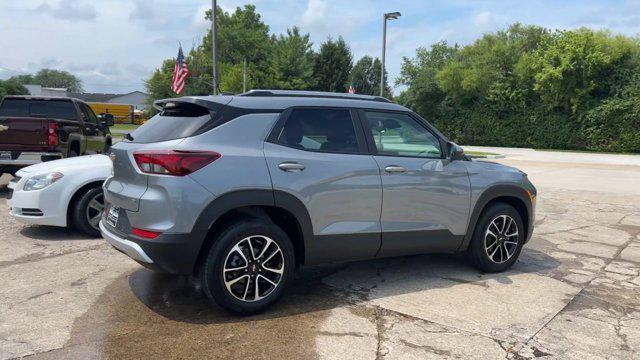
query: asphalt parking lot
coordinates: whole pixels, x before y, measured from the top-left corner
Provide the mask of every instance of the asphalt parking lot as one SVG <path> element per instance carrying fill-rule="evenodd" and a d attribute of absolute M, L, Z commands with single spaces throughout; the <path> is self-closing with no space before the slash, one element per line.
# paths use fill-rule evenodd
<path fill-rule="evenodd" d="M 6 176 L 0 180 L 0 359 L 25 356 L 48 359 L 75 358 L 239 358 L 404 359 L 457 358 L 495 359 L 500 358 L 639 358 L 640 347 L 640 156 L 539 152 L 517 149 L 500 149 L 507 157 L 496 161 L 515 166 L 528 173 L 539 192 L 536 228 L 532 239 L 511 271 L 499 274 L 482 274 L 467 265 L 461 256 L 434 255 L 387 259 L 303 270 L 282 301 L 266 313 L 251 317 L 237 317 L 207 305 L 197 285 L 189 278 L 151 273 L 111 248 L 101 239 L 88 239 L 66 229 L 19 224 L 8 215 Z"/>

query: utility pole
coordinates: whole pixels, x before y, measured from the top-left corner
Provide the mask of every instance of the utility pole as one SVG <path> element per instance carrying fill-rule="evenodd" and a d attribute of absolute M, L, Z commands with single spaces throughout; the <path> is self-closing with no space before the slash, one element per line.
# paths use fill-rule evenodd
<path fill-rule="evenodd" d="M 247 91 L 246 88 L 246 57 L 244 57 L 243 60 L 243 74 L 243 93 Z"/>
<path fill-rule="evenodd" d="M 386 36 L 387 20 L 394 20 L 401 16 L 401 12 L 393 12 L 391 13 L 385 13 L 383 16 L 383 23 L 382 44 L 381 65 L 381 69 L 380 96 L 384 96 L 385 72 L 385 63 L 386 41 Z"/>
<path fill-rule="evenodd" d="M 214 96 L 218 94 L 218 79 L 217 58 L 216 48 L 217 46 L 217 17 L 216 13 L 217 5 L 217 0 L 212 0 L 212 51 L 213 73 L 213 94 Z"/>

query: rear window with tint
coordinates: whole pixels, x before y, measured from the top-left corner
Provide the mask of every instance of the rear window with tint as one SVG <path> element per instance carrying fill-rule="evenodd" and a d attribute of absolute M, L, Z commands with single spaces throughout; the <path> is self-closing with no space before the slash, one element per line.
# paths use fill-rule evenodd
<path fill-rule="evenodd" d="M 145 143 L 158 142 L 188 137 L 193 135 L 203 127 L 212 121 L 212 116 L 206 108 L 189 104 L 185 104 L 180 108 L 166 110 L 154 116 L 130 134 L 133 139 L 132 142 L 139 143 Z"/>
<path fill-rule="evenodd" d="M 42 117 L 72 120 L 77 120 L 76 110 L 74 105 L 71 101 L 59 100 L 39 100 L 17 99 L 5 99 L 0 107 L 0 116 L 23 117 Z"/>

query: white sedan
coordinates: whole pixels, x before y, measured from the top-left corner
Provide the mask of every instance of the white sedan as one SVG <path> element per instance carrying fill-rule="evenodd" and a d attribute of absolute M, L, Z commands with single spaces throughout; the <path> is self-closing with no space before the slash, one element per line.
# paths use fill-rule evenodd
<path fill-rule="evenodd" d="M 100 233 L 98 226 L 104 206 L 102 187 L 104 180 L 112 174 L 112 163 L 108 156 L 102 155 L 90 155 L 45 162 L 26 167 L 18 171 L 7 187 L 13 191 L 8 202 L 11 209 L 10 214 L 20 221 L 31 224 L 74 227 L 89 235 L 99 237 Z"/>

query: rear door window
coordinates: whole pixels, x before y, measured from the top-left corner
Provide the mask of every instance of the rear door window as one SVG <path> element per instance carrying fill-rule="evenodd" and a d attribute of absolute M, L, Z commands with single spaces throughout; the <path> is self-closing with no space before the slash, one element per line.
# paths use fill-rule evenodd
<path fill-rule="evenodd" d="M 15 117 L 29 117 L 29 112 L 28 101 L 25 99 L 4 99 L 0 108 L 0 116 Z"/>
<path fill-rule="evenodd" d="M 293 109 L 286 121 L 283 128 L 278 137 L 278 143 L 290 147 L 305 150 L 327 152 L 350 153 L 360 153 L 354 124 L 349 110 L 345 109 Z"/>

